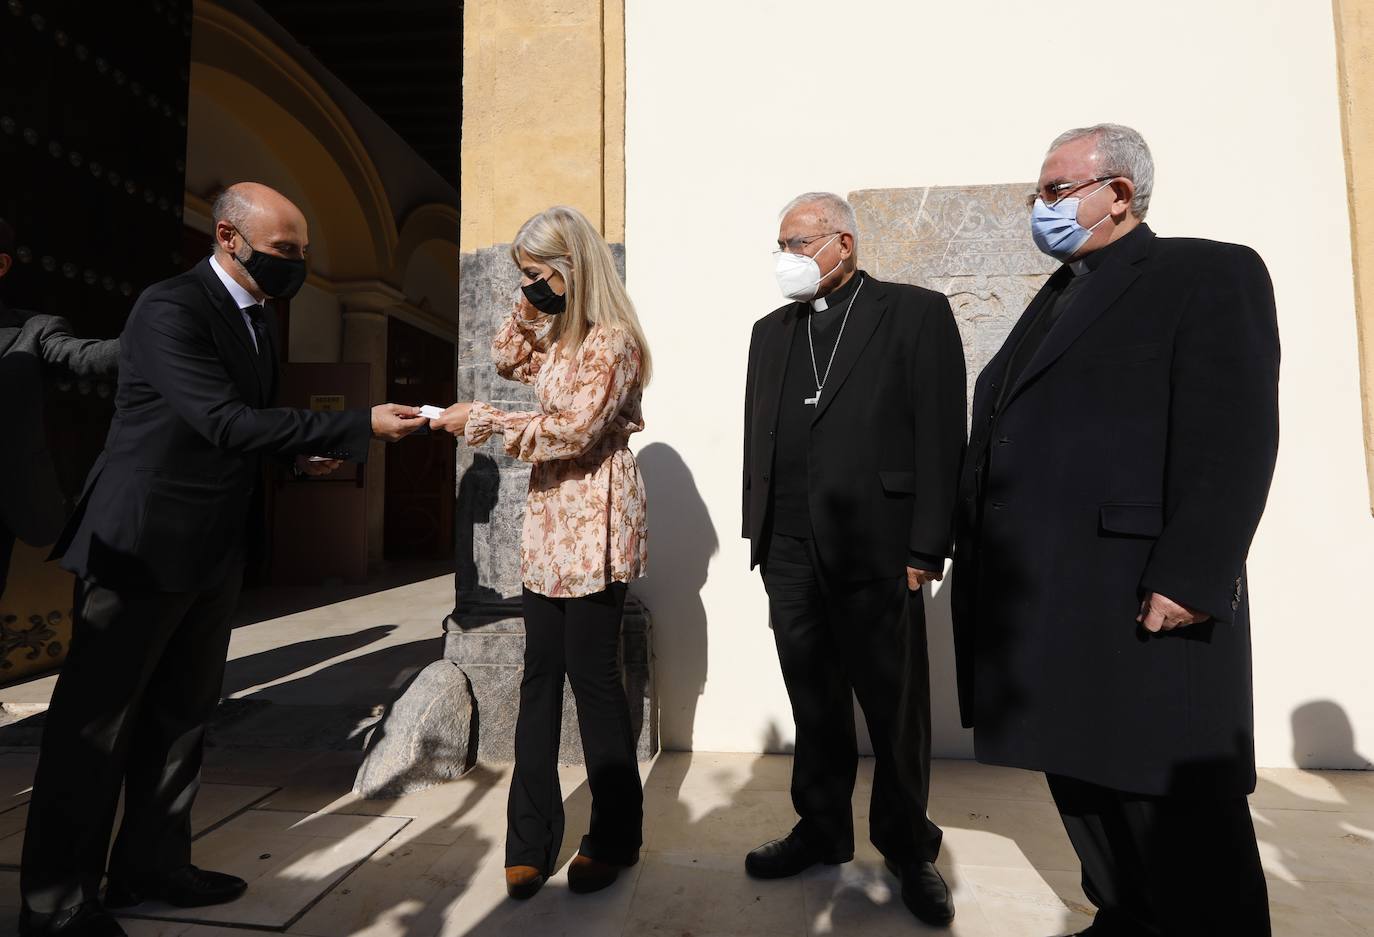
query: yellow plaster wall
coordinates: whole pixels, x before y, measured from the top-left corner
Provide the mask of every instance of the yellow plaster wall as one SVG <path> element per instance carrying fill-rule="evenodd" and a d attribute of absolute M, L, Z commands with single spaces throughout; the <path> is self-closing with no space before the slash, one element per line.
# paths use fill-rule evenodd
<path fill-rule="evenodd" d="M 587 214 L 610 242 L 624 240 L 624 0 L 469 0 L 464 9 L 464 115 L 462 131 L 462 211 L 460 248 L 464 253 L 509 241 L 525 218 L 553 204 L 571 204 Z"/>
<path fill-rule="evenodd" d="M 1371 512 L 1374 513 L 1374 213 L 1374 125 L 1374 0 L 1334 0 L 1338 64 L 1341 92 L 1342 123 L 1346 164 L 1359 347 L 1366 464 L 1370 487 Z"/>

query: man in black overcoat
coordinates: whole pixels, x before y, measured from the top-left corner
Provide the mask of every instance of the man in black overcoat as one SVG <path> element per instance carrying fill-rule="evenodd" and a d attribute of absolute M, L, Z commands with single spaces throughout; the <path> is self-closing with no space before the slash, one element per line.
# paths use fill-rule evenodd
<path fill-rule="evenodd" d="M 275 408 L 280 341 L 265 302 L 295 294 L 306 278 L 307 223 L 298 208 L 279 193 L 255 183 L 230 186 L 213 204 L 214 254 L 190 271 L 149 287 L 137 300 L 122 334 L 115 412 L 105 445 L 55 552 L 77 577 L 70 651 L 51 700 L 29 810 L 22 862 L 20 934 L 24 937 L 116 937 L 125 933 L 105 909 L 131 907 L 151 899 L 189 908 L 234 900 L 247 888 L 243 879 L 191 865 L 191 810 L 198 787 L 205 726 L 220 698 L 231 620 L 241 583 L 250 510 L 263 456 L 295 457 L 297 471 L 322 475 L 344 460 L 364 461 L 372 438 L 396 440 L 425 424 L 414 408 L 391 405 L 331 413 Z M 110 836 L 122 787 L 124 817 L 111 851 Z M 108 867 L 108 885 L 102 901 L 98 888 Z"/>
<path fill-rule="evenodd" d="M 1272 287 L 1263 261 L 1247 247 L 1197 239 L 1159 238 L 1145 225 L 1154 169 L 1146 142 L 1130 128 L 1108 124 L 1067 132 L 1050 147 L 1032 201 L 1032 233 L 1041 249 L 1065 262 L 1042 288 L 976 382 L 970 443 L 962 471 L 952 589 L 961 709 L 981 762 L 1043 771 L 1081 864 L 1085 892 L 1098 908 L 1092 935 L 1269 935 L 1266 889 L 1246 799 L 1255 783 L 1246 557 L 1267 497 L 1277 451 L 1279 345 Z"/>
<path fill-rule="evenodd" d="M 112 379 L 117 372 L 119 339 L 99 340 L 74 337 L 71 326 L 63 317 L 31 313 L 10 308 L 0 299 L 0 399 L 6 402 L 6 456 L 0 460 L 0 595 L 4 594 L 13 545 L 16 538 L 33 547 L 49 547 L 58 537 L 71 508 L 58 480 L 44 422 L 44 382 L 63 373 L 80 379 Z M 16 240 L 13 228 L 0 218 L 0 282 L 15 263 Z"/>
<path fill-rule="evenodd" d="M 941 577 L 951 538 L 951 517 L 965 432 L 965 371 L 961 339 L 947 299 L 937 292 L 878 280 L 858 268 L 854 212 L 845 200 L 830 193 L 809 193 L 794 200 L 782 213 L 776 262 L 780 289 L 791 301 L 755 323 L 750 346 L 744 420 L 743 535 L 751 541 L 751 563 L 761 566 L 781 668 L 797 727 L 791 797 L 800 820 L 790 834 L 751 851 L 745 869 L 758 878 L 794 875 L 813 864 L 847 862 L 855 849 L 851 801 L 858 762 L 852 701 L 856 694 L 871 736 L 876 761 L 869 836 L 901 881 L 903 899 L 914 915 L 931 924 L 947 924 L 955 914 L 947 887 L 934 865 L 942 833 L 927 817 L 930 745 L 929 681 L 922 585 Z"/>

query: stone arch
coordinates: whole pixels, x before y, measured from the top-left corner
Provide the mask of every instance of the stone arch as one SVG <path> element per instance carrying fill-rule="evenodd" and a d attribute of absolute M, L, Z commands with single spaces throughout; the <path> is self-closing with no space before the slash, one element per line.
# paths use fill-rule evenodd
<path fill-rule="evenodd" d="M 441 277 L 446 291 L 442 300 L 434 305 L 429 311 L 456 325 L 458 314 L 459 263 L 458 238 L 459 213 L 453 205 L 432 203 L 418 207 L 408 215 L 400 230 L 391 277 L 414 302 L 420 299 L 413 289 L 417 276 L 430 283 Z"/>
<path fill-rule="evenodd" d="M 300 65 L 264 34 L 234 13 L 212 4 L 195 4 L 192 85 L 240 123 L 257 131 L 258 141 L 288 167 L 307 194 L 314 214 L 312 228 L 349 233 L 350 237 L 333 239 L 329 246 L 329 275 L 338 278 L 390 278 L 397 241 L 395 220 L 378 171 L 353 126 L 326 90 Z"/>

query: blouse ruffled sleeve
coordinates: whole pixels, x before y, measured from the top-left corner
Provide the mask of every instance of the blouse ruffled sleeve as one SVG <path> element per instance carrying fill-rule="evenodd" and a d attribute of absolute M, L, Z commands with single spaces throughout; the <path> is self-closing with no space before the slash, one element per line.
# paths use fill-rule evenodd
<path fill-rule="evenodd" d="M 553 316 L 541 314 L 534 320 L 525 319 L 517 310 L 511 313 L 499 330 L 493 342 L 492 355 L 497 372 L 504 378 L 527 384 L 533 384 L 548 353 L 550 331 L 554 320 Z"/>
<path fill-rule="evenodd" d="M 577 353 L 576 381 L 569 406 L 550 412 L 505 412 L 480 402 L 474 404 L 465 431 L 467 441 L 474 446 L 499 431 L 502 435 L 505 451 L 513 457 L 530 462 L 543 462 L 577 457 L 589 450 L 616 417 L 635 387 L 638 377 L 640 356 L 633 338 L 623 331 L 596 328 L 583 342 Z"/>

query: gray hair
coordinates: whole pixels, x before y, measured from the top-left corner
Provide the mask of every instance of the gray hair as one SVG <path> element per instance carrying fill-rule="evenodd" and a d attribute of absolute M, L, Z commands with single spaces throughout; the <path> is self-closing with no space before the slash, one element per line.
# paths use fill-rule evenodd
<path fill-rule="evenodd" d="M 1090 137 L 1094 139 L 1102 174 L 1109 173 L 1132 181 L 1135 189 L 1130 212 L 1143 221 L 1147 214 L 1152 192 L 1154 169 L 1153 160 L 1149 148 L 1141 134 L 1132 128 L 1119 124 L 1101 123 L 1096 125 L 1068 130 L 1055 138 L 1047 152 L 1051 153 L 1067 143 Z"/>
<path fill-rule="evenodd" d="M 822 216 L 833 230 L 850 234 L 857 244 L 857 222 L 854 210 L 848 201 L 835 193 L 827 192 L 808 192 L 793 198 L 780 212 L 780 219 L 789 214 L 796 209 L 804 206 L 815 205 L 820 207 Z"/>
<path fill-rule="evenodd" d="M 257 207 L 243 192 L 238 186 L 232 185 L 225 188 L 215 199 L 212 205 L 212 247 L 217 247 L 218 243 L 213 231 L 220 221 L 226 221 L 243 235 L 244 229 Z"/>

